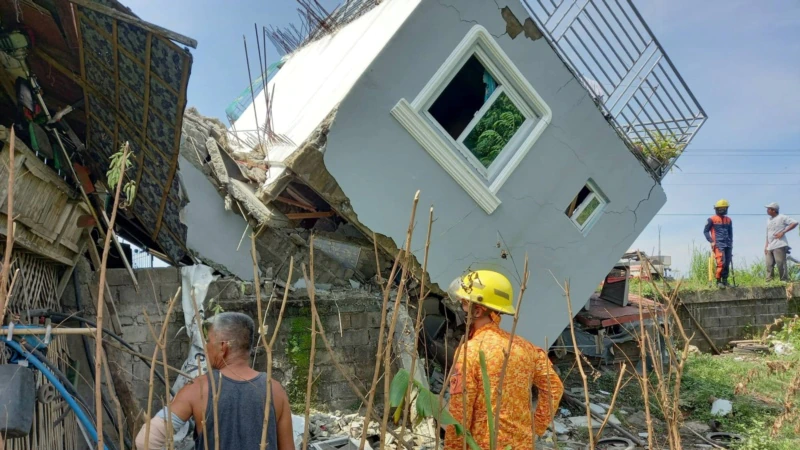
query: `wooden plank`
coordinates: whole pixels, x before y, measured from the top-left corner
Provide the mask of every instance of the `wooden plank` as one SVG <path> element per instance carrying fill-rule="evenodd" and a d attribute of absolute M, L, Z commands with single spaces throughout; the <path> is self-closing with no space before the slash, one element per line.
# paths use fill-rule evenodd
<path fill-rule="evenodd" d="M 115 233 L 112 235 L 113 241 L 121 259 L 122 259 L 123 263 L 131 278 L 134 287 L 136 292 L 139 293 L 139 288 L 138 281 L 134 272 L 129 262 Z M 107 215 L 105 211 L 102 211 L 103 218 L 105 219 L 106 224 L 110 224 L 110 220 Z"/>
<path fill-rule="evenodd" d="M 43 256 L 51 260 L 67 265 L 71 264 L 71 259 L 55 252 L 54 249 L 45 247 L 39 243 L 31 240 L 30 231 L 23 227 L 16 226 L 15 230 L 16 232 L 14 242 L 15 247 L 18 246 L 32 253 Z M 7 235 L 6 222 L 6 214 L 0 214 L 0 235 L 5 236 Z"/>
<path fill-rule="evenodd" d="M 59 298 L 63 295 L 73 271 L 75 271 L 75 267 L 80 259 L 83 258 L 83 254 L 86 250 L 86 247 L 89 242 L 88 238 L 83 241 L 83 243 L 79 252 L 75 254 L 75 259 L 72 260 L 72 265 L 67 267 L 62 275 L 60 280 L 58 280 L 58 286 L 56 286 L 56 297 Z"/>
<path fill-rule="evenodd" d="M 35 54 L 40 58 L 59 72 L 64 75 L 84 89 L 86 88 L 86 84 L 79 74 L 74 73 L 73 71 L 64 66 L 46 52 L 39 46 L 38 46 L 33 49 Z"/>
<path fill-rule="evenodd" d="M 324 212 L 302 213 L 292 213 L 286 214 L 286 217 L 292 220 L 299 220 L 315 218 L 323 218 L 330 217 L 335 215 L 335 211 L 328 211 Z"/>
<path fill-rule="evenodd" d="M 136 183 L 137 187 L 141 185 L 141 180 L 144 170 L 145 147 L 147 143 L 147 129 L 149 117 L 149 108 L 151 85 L 150 81 L 151 69 L 152 40 L 153 36 L 153 33 L 148 33 L 146 38 L 145 57 L 145 66 L 144 70 L 145 78 L 144 105 L 143 116 L 141 130 L 141 142 L 145 144 L 141 146 L 141 155 L 139 155 L 139 173 L 137 174 Z M 135 198 L 134 202 L 138 201 Z"/>
<path fill-rule="evenodd" d="M 78 39 L 79 57 L 80 62 L 81 78 L 84 82 L 83 85 L 87 86 L 86 78 L 85 57 L 85 50 L 83 46 L 83 43 L 81 27 L 82 16 L 79 11 L 75 11 L 76 30 Z M 84 88 L 84 113 L 87 120 L 84 141 L 85 146 L 89 147 L 91 134 L 90 135 L 92 121 L 89 120 L 90 110 L 89 98 L 88 97 L 89 91 Z"/>
<path fill-rule="evenodd" d="M 317 209 L 312 206 L 302 202 L 282 196 L 278 196 L 275 200 L 291 205 L 296 206 L 311 212 L 317 212 Z"/>
<path fill-rule="evenodd" d="M 144 29 L 166 37 L 167 38 L 193 48 L 197 48 L 197 41 L 193 39 L 151 23 L 144 21 L 140 19 L 121 12 L 109 7 L 99 4 L 90 0 L 69 0 L 70 2 L 100 13 L 105 14 L 118 20 L 138 26 Z"/>
<path fill-rule="evenodd" d="M 106 281 L 104 292 L 104 299 L 106 307 L 110 313 L 112 327 L 115 334 L 122 335 L 122 331 L 115 303 L 110 293 L 110 288 Z M 92 242 L 88 246 L 90 257 L 95 268 L 95 270 L 100 270 L 101 264 L 101 259 L 96 247 Z M 96 292 L 90 287 L 90 294 L 95 305 L 97 304 Z"/>
<path fill-rule="evenodd" d="M 75 214 L 81 210 L 76 203 L 69 203 L 62 212 L 62 217 L 59 221 L 58 227 L 59 231 L 58 236 L 54 242 L 54 245 L 59 245 L 69 230 L 74 230 L 76 227 Z"/>
<path fill-rule="evenodd" d="M 121 149 L 121 144 L 119 141 L 119 117 L 121 116 L 119 103 L 120 93 L 119 66 L 119 56 L 118 33 L 117 22 L 116 20 L 112 22 L 112 48 L 114 69 L 112 78 L 114 82 L 115 95 L 114 102 L 115 111 L 114 112 L 118 119 L 114 121 L 114 149 Z"/>

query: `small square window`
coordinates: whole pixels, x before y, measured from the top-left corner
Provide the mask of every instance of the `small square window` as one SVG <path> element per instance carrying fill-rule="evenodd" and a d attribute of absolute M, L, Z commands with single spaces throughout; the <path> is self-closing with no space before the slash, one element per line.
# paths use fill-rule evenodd
<path fill-rule="evenodd" d="M 589 181 L 574 198 L 565 211 L 565 213 L 580 230 L 586 232 L 591 225 L 595 222 L 608 202 L 593 182 Z"/>
<path fill-rule="evenodd" d="M 485 169 L 490 166 L 526 121 L 525 116 L 506 93 L 505 88 L 480 61 L 473 53 L 428 109 L 429 114 L 452 139 L 463 146 Z"/>

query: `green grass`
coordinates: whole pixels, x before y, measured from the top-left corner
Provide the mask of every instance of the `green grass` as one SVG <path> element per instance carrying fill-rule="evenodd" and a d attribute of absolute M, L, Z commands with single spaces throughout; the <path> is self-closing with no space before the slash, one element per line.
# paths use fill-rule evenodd
<path fill-rule="evenodd" d="M 681 391 L 681 408 L 684 415 L 684 422 L 691 421 L 707 423 L 711 418 L 711 398 L 727 399 L 733 401 L 733 414 L 723 418 L 715 418 L 722 423 L 722 430 L 739 433 L 747 439 L 744 443 L 735 448 L 741 450 L 795 450 L 800 448 L 800 437 L 794 431 L 795 423 L 786 423 L 775 438 L 770 433 L 777 417 L 782 413 L 784 400 L 793 376 L 800 367 L 800 321 L 796 321 L 793 326 L 787 319 L 787 325 L 775 334 L 776 339 L 793 344 L 797 350 L 793 354 L 782 356 L 774 355 L 758 356 L 754 355 L 728 354 L 717 356 L 702 354 L 689 356 L 683 377 Z M 644 411 L 643 396 L 638 382 L 634 378 L 618 392 L 617 406 L 636 411 Z M 594 381 L 590 381 L 590 391 L 602 390 L 612 393 L 615 386 L 617 373 L 605 373 Z M 651 392 L 651 405 L 652 417 L 663 420 L 663 415 L 658 407 L 658 403 Z M 738 383 L 744 383 L 745 390 L 737 394 L 736 390 Z M 772 371 L 769 366 L 783 365 L 785 370 Z M 793 400 L 796 405 L 800 404 L 800 393 Z M 626 416 L 617 414 L 624 424 Z M 654 387 L 657 383 L 654 378 L 651 383 Z M 573 379 L 571 383 L 580 383 Z M 660 436 L 662 430 L 656 430 Z"/>
<path fill-rule="evenodd" d="M 708 278 L 708 260 L 711 255 L 710 250 L 693 247 L 690 267 L 686 275 L 678 280 L 669 281 L 670 288 L 675 288 L 680 280 L 680 292 L 697 292 L 707 290 L 716 290 L 715 282 L 709 283 Z M 734 264 L 732 273 L 729 278 L 729 282 L 739 287 L 783 287 L 785 283 L 778 281 L 766 282 L 766 265 L 763 258 L 750 263 L 744 260 L 737 260 L 734 256 Z M 658 298 L 658 293 L 649 280 L 631 279 L 629 286 L 630 293 L 643 296 L 647 298 Z M 789 264 L 789 280 L 800 280 L 800 267 Z M 665 294 L 669 294 L 662 281 L 657 281 L 658 286 Z M 777 268 L 775 276 L 777 280 Z"/>
<path fill-rule="evenodd" d="M 795 368 L 779 374 L 771 373 L 765 363 L 776 361 L 790 363 L 800 360 L 796 355 L 792 357 L 743 358 L 734 354 L 720 356 L 700 355 L 691 357 L 687 364 L 682 391 L 682 398 L 690 411 L 690 419 L 705 422 L 711 419 L 709 399 L 714 398 L 730 399 L 733 403 L 733 415 L 719 419 L 723 430 L 737 432 L 746 437 L 746 443 L 736 448 L 745 449 L 782 450 L 797 449 L 800 445 L 800 438 L 794 433 L 793 424 L 786 424 L 775 438 L 770 433 L 775 420 L 781 412 L 785 393 Z M 738 395 L 734 391 L 738 383 L 746 383 L 746 391 Z M 800 395 L 794 401 L 800 400 Z"/>

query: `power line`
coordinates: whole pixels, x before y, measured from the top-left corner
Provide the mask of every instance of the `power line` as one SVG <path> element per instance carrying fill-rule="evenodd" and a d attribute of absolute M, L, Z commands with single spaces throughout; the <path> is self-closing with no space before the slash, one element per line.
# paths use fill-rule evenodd
<path fill-rule="evenodd" d="M 679 171 L 674 175 L 800 175 L 800 172 L 726 172 L 722 171 L 714 172 L 687 172 Z"/>
<path fill-rule="evenodd" d="M 800 183 L 665 183 L 664 186 L 730 186 L 792 186 L 800 186 Z"/>
<path fill-rule="evenodd" d="M 687 148 L 685 153 L 704 152 L 800 152 L 800 148 Z"/>
<path fill-rule="evenodd" d="M 658 213 L 655 215 L 664 216 L 704 216 L 709 217 L 714 214 L 710 212 L 711 213 Z M 765 211 L 764 213 L 730 213 L 726 216 L 759 216 L 768 217 Z M 780 213 L 787 216 L 800 216 L 800 214 L 790 213 Z"/>

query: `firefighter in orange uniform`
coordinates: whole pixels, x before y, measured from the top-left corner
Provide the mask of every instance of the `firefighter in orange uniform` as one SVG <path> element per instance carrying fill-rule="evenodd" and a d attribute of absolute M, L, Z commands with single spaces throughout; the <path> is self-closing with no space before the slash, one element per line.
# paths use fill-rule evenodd
<path fill-rule="evenodd" d="M 468 340 L 457 349 L 451 374 L 449 411 L 470 433 L 480 447 L 486 449 L 490 448 L 490 434 L 487 420 L 488 416 L 480 364 L 480 354 L 484 353 L 491 392 L 491 404 L 496 408 L 498 389 L 505 355 L 511 336 L 499 327 L 500 314 L 514 314 L 512 285 L 506 277 L 496 272 L 479 269 L 453 281 L 448 291 L 450 298 L 461 303 L 464 310 L 472 316 Z M 514 336 L 503 384 L 503 396 L 499 418 L 496 448 L 534 449 L 534 433 L 541 436 L 552 421 L 563 393 L 563 386 L 544 350 L 535 346 L 519 336 Z M 446 429 L 445 450 L 463 450 L 463 438 L 457 435 L 453 426 Z M 538 403 L 534 414 L 532 412 L 532 390 L 538 387 Z"/>
<path fill-rule="evenodd" d="M 707 240 L 711 244 L 712 254 L 716 260 L 717 265 L 716 272 L 716 283 L 717 287 L 725 288 L 729 286 L 728 281 L 729 268 L 731 264 L 733 236 L 732 227 L 732 220 L 727 216 L 729 205 L 727 200 L 721 199 L 714 206 L 716 214 L 709 218 L 704 228 L 704 234 Z"/>

